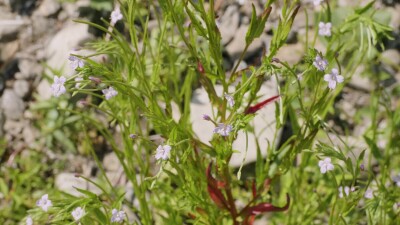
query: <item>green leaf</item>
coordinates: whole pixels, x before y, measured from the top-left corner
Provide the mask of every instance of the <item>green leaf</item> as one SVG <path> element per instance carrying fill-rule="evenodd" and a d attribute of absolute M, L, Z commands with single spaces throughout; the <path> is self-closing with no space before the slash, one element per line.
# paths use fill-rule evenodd
<path fill-rule="evenodd" d="M 265 28 L 265 24 L 271 12 L 272 8 L 273 7 L 269 7 L 264 10 L 263 14 L 259 17 L 256 16 L 256 12 L 255 7 L 252 3 L 252 16 L 249 28 L 246 34 L 246 38 L 245 39 L 246 41 L 246 45 L 250 45 L 253 41 L 256 38 L 260 37 Z"/>
<path fill-rule="evenodd" d="M 364 138 L 366 142 L 370 148 L 373 155 L 378 161 L 383 158 L 381 153 L 378 147 L 374 141 L 368 137 L 364 135 Z"/>
<path fill-rule="evenodd" d="M 355 10 L 355 13 L 360 15 L 364 13 L 370 9 L 371 9 L 375 2 L 375 1 L 376 0 L 372 1 L 362 8 L 358 9 Z"/>

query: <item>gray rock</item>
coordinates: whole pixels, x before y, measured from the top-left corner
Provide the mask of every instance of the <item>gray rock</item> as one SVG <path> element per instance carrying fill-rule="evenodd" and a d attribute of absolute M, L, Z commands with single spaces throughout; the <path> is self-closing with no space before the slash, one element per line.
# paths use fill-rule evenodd
<path fill-rule="evenodd" d="M 362 65 L 358 67 L 357 68 L 352 76 L 352 77 L 349 83 L 349 86 L 353 88 L 369 92 L 370 90 L 371 92 L 374 88 L 374 83 L 368 78 L 362 75 L 364 73 L 365 67 Z M 345 77 L 347 76 L 345 75 L 344 75 Z"/>
<path fill-rule="evenodd" d="M 229 55 L 235 60 L 239 58 L 246 45 L 245 37 L 248 29 L 248 26 L 242 25 L 244 26 L 240 26 L 238 30 L 236 30 L 236 34 L 231 42 L 226 46 L 226 50 Z M 260 52 L 262 51 L 264 44 L 264 40 L 268 39 L 267 35 L 263 33 L 260 37 L 254 40 L 247 50 L 247 51 L 244 57 L 246 60 L 246 58 L 255 54 L 259 51 Z"/>
<path fill-rule="evenodd" d="M 19 97 L 24 98 L 29 92 L 29 83 L 25 80 L 16 80 L 13 87 L 14 91 Z"/>
<path fill-rule="evenodd" d="M 396 67 L 400 65 L 400 52 L 395 49 L 389 49 L 381 53 L 381 61 L 389 65 L 389 66 Z"/>
<path fill-rule="evenodd" d="M 31 31 L 26 33 L 20 33 L 22 34 L 20 35 L 25 37 L 25 39 L 29 38 L 33 41 L 35 41 L 39 39 L 44 36 L 48 36 L 46 35 L 50 33 L 56 32 L 57 26 L 57 20 L 49 18 L 38 16 L 36 17 L 32 17 L 31 22 Z M 27 31 L 29 30 L 25 30 L 23 31 Z"/>
<path fill-rule="evenodd" d="M 117 171 L 122 167 L 115 153 L 113 151 L 112 153 L 106 154 L 103 159 L 103 161 L 104 169 L 108 171 Z"/>
<path fill-rule="evenodd" d="M 102 192 L 99 188 L 92 184 L 81 178 L 76 177 L 74 173 L 61 173 L 56 176 L 55 182 L 55 186 L 60 190 L 75 196 L 82 196 L 84 195 L 75 189 L 77 188 L 85 190 L 88 190 L 96 194 L 100 194 Z M 93 179 L 95 178 L 90 178 Z"/>
<path fill-rule="evenodd" d="M 191 106 L 191 121 L 193 125 L 193 129 L 195 133 L 202 142 L 207 143 L 212 139 L 213 135 L 214 124 L 203 120 L 202 115 L 206 114 L 212 117 L 213 111 L 207 94 L 205 90 L 202 88 L 194 91 Z M 278 138 L 281 132 L 275 129 L 275 104 L 270 104 L 259 111 L 253 120 L 249 123 L 254 129 L 258 141 L 260 146 L 262 155 L 265 156 L 268 145 L 268 141 L 272 141 L 276 132 L 278 132 Z M 229 165 L 239 167 L 244 159 L 244 164 L 256 161 L 257 156 L 256 149 L 255 135 L 251 133 L 248 133 L 248 151 L 246 154 L 246 135 L 242 130 L 233 144 L 233 149 L 239 151 L 239 153 L 234 153 Z M 276 81 L 272 79 L 263 84 L 258 94 L 261 98 L 261 100 L 274 96 L 278 94 Z M 216 85 L 215 88 L 219 96 L 223 96 L 223 89 L 221 85 Z M 233 92 L 234 87 L 230 87 L 230 92 Z M 218 109 L 214 109 L 215 112 Z"/>
<path fill-rule="evenodd" d="M 40 16 L 47 17 L 55 15 L 61 8 L 61 4 L 56 0 L 43 0 L 40 5 L 35 11 L 33 14 L 33 16 Z"/>
<path fill-rule="evenodd" d="M 34 145 L 36 140 L 39 136 L 39 131 L 30 124 L 23 128 L 22 135 L 23 138 L 25 143 L 29 146 L 33 146 Z"/>
<path fill-rule="evenodd" d="M 400 4 L 396 4 L 393 8 L 391 7 L 386 8 L 385 10 L 389 10 L 387 11 L 391 12 L 391 17 L 390 26 L 395 30 L 396 30 L 400 29 Z"/>
<path fill-rule="evenodd" d="M 52 95 L 51 89 L 51 85 L 46 79 L 42 79 L 44 80 L 41 80 L 37 87 L 37 91 L 40 98 L 41 99 L 50 99 Z"/>
<path fill-rule="evenodd" d="M 38 63 L 34 61 L 27 59 L 21 59 L 20 61 L 19 59 L 18 65 L 20 72 L 21 73 L 16 74 L 16 78 L 19 79 L 31 79 L 37 76 L 42 74 L 43 70 L 41 65 Z"/>
<path fill-rule="evenodd" d="M 8 89 L 6 89 L 3 94 L 1 101 L 1 108 L 2 108 L 7 119 L 19 119 L 23 114 L 25 107 L 23 100 L 12 90 Z"/>
<path fill-rule="evenodd" d="M 22 131 L 25 126 L 26 124 L 27 126 L 27 121 L 24 120 L 20 121 L 13 120 L 7 119 L 4 124 L 4 128 L 7 133 L 8 134 L 14 137 L 20 136 L 20 135 Z"/>
<path fill-rule="evenodd" d="M 295 43 L 297 44 L 288 44 L 283 46 L 279 49 L 277 54 L 276 57 L 282 61 L 286 61 L 289 65 L 293 65 L 299 63 L 302 58 L 304 55 L 304 45 L 300 43 Z"/>
<path fill-rule="evenodd" d="M 22 19 L 11 13 L 7 11 L 6 11 L 4 7 L 0 7 L 0 41 L 8 41 L 15 40 L 17 37 L 18 33 L 22 27 L 23 25 L 27 23 Z"/>
<path fill-rule="evenodd" d="M 50 42 L 46 47 L 46 53 L 47 63 L 49 67 L 58 70 L 63 70 L 63 75 L 70 76 L 76 72 L 71 68 L 69 66 L 68 58 L 71 52 L 85 42 L 91 39 L 92 35 L 88 31 L 88 25 L 76 23 L 69 23 L 53 37 Z M 51 73 L 51 70 L 46 72 Z"/>
<path fill-rule="evenodd" d="M 219 27 L 218 25 L 221 35 L 222 39 L 222 43 L 223 45 L 227 45 L 233 38 L 236 34 L 236 31 L 239 26 L 239 9 L 237 5 L 229 5 L 226 10 L 222 16 L 219 20 Z"/>
<path fill-rule="evenodd" d="M 17 52 L 19 48 L 19 41 L 17 40 L 10 42 L 3 44 L 5 45 L 0 46 L 0 60 L 4 62 L 11 60 Z"/>

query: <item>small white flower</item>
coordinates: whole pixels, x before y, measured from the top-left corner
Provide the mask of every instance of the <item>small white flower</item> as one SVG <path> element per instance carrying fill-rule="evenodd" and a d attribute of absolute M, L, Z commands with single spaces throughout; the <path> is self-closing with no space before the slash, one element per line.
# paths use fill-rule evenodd
<path fill-rule="evenodd" d="M 125 217 L 125 212 L 121 210 L 121 211 L 116 210 L 118 209 L 113 209 L 112 212 L 111 222 L 115 222 L 119 223 L 123 222 L 123 221 Z"/>
<path fill-rule="evenodd" d="M 33 225 L 33 218 L 32 220 L 31 216 L 28 216 L 26 219 L 26 225 Z"/>
<path fill-rule="evenodd" d="M 71 55 L 72 56 L 68 56 L 70 57 L 68 58 L 70 62 L 70 67 L 75 70 L 78 68 L 80 68 L 84 67 L 84 63 L 83 60 L 82 60 L 79 58 L 75 56 Z"/>
<path fill-rule="evenodd" d="M 350 193 L 351 191 L 352 193 L 355 189 L 356 188 L 352 187 L 351 188 L 347 186 L 343 187 L 341 185 L 338 189 L 339 191 L 339 198 L 343 198 L 343 190 L 344 188 L 344 192 L 347 197 Z"/>
<path fill-rule="evenodd" d="M 213 133 L 217 133 L 221 135 L 222 136 L 229 136 L 229 133 L 232 131 L 233 127 L 231 125 L 227 124 L 219 123 L 217 127 L 214 128 Z"/>
<path fill-rule="evenodd" d="M 367 189 L 365 192 L 364 197 L 368 199 L 372 199 L 374 197 L 373 194 L 373 190 L 371 189 Z"/>
<path fill-rule="evenodd" d="M 324 1 L 322 0 L 313 0 L 313 1 L 314 6 L 318 6 Z"/>
<path fill-rule="evenodd" d="M 119 93 L 112 87 L 107 88 L 109 89 L 103 89 L 102 91 L 105 96 L 106 100 L 108 100 L 113 97 L 117 95 Z"/>
<path fill-rule="evenodd" d="M 79 221 L 85 214 L 85 210 L 83 208 L 79 207 L 75 208 L 71 213 L 71 214 L 75 221 Z"/>
<path fill-rule="evenodd" d="M 50 206 L 51 208 L 52 204 L 51 200 L 48 199 L 48 194 L 46 194 L 42 196 L 41 199 L 39 199 L 36 203 L 37 206 L 41 207 L 43 211 L 47 212 Z"/>
<path fill-rule="evenodd" d="M 321 55 L 317 55 L 313 63 L 314 66 L 320 71 L 324 71 L 328 65 L 328 64 L 327 60 L 322 58 L 322 57 L 319 56 Z"/>
<path fill-rule="evenodd" d="M 53 96 L 58 97 L 63 94 L 66 93 L 66 89 L 64 85 L 65 81 L 66 83 L 66 78 L 63 76 L 60 77 L 54 76 L 54 82 L 51 86 L 51 91 Z"/>
<path fill-rule="evenodd" d="M 331 72 L 330 74 L 325 74 L 324 76 L 324 80 L 328 82 L 328 86 L 330 89 L 334 89 L 335 88 L 337 83 L 342 83 L 344 80 L 344 78 L 341 74 L 340 76 L 338 70 L 334 68 Z"/>
<path fill-rule="evenodd" d="M 163 159 L 161 160 L 165 160 L 169 159 L 169 155 L 171 150 L 171 146 L 167 145 L 161 146 L 163 145 L 159 145 L 156 151 L 156 155 L 155 156 L 156 160 Z"/>
<path fill-rule="evenodd" d="M 328 171 L 332 171 L 334 169 L 334 165 L 331 162 L 331 158 L 328 157 L 323 160 L 320 160 L 318 164 L 320 168 L 320 172 L 323 174 L 324 174 Z"/>
<path fill-rule="evenodd" d="M 232 96 L 226 93 L 224 95 L 226 99 L 227 100 L 230 107 L 233 107 L 235 103 L 235 102 Z"/>
<path fill-rule="evenodd" d="M 111 24 L 114 25 L 115 25 L 115 23 L 123 18 L 123 16 L 121 12 L 119 7 L 113 10 L 115 11 L 112 11 L 111 16 Z"/>
<path fill-rule="evenodd" d="M 76 77 L 75 79 L 76 85 L 75 83 L 75 88 L 79 89 L 78 88 L 80 87 L 81 83 L 82 80 L 83 82 L 83 78 L 80 77 Z"/>
<path fill-rule="evenodd" d="M 331 30 L 332 24 L 330 22 L 326 23 L 320 22 L 319 25 L 319 30 L 318 32 L 320 36 L 331 36 Z"/>

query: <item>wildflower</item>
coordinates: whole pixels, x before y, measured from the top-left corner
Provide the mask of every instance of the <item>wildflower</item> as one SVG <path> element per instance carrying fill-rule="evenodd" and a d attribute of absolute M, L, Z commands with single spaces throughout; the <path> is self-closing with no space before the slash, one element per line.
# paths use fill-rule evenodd
<path fill-rule="evenodd" d="M 337 83 L 342 83 L 344 81 L 344 77 L 343 76 L 339 74 L 338 70 L 335 67 L 331 72 L 330 74 L 325 74 L 324 79 L 324 80 L 328 82 L 328 86 L 330 89 L 334 89 L 335 88 Z"/>
<path fill-rule="evenodd" d="M 210 116 L 206 115 L 208 114 L 203 114 L 202 117 L 204 120 L 209 121 L 211 120 Z"/>
<path fill-rule="evenodd" d="M 356 188 L 352 187 L 351 188 L 347 186 L 343 187 L 341 186 L 338 188 L 339 192 L 339 198 L 343 198 L 343 189 L 346 196 L 347 196 L 351 193 L 349 192 L 353 192 L 355 189 Z"/>
<path fill-rule="evenodd" d="M 313 1 L 314 6 L 318 6 L 324 1 L 322 0 L 313 0 Z"/>
<path fill-rule="evenodd" d="M 232 96 L 226 93 L 224 95 L 226 100 L 227 100 L 230 107 L 233 107 L 235 103 L 235 102 Z"/>
<path fill-rule="evenodd" d="M 165 160 L 169 159 L 169 155 L 171 150 L 171 146 L 167 145 L 162 146 L 160 145 L 159 145 L 156 151 L 157 151 L 155 156 L 156 160 L 163 159 L 161 160 Z"/>
<path fill-rule="evenodd" d="M 28 216 L 26 220 L 26 225 L 33 225 L 33 221 L 31 217 L 32 216 Z"/>
<path fill-rule="evenodd" d="M 113 10 L 115 11 L 112 11 L 111 16 L 111 24 L 114 25 L 115 25 L 115 23 L 123 18 L 123 16 L 121 12 L 119 7 Z"/>
<path fill-rule="evenodd" d="M 85 210 L 80 207 L 78 207 L 74 209 L 71 213 L 71 214 L 75 221 L 79 221 L 85 214 Z"/>
<path fill-rule="evenodd" d="M 314 66 L 320 71 L 324 71 L 328 65 L 328 64 L 327 60 L 322 58 L 322 57 L 319 56 L 321 55 L 317 55 L 313 63 Z"/>
<path fill-rule="evenodd" d="M 398 174 L 398 175 L 393 177 L 393 180 L 396 184 L 396 186 L 400 187 L 400 174 Z"/>
<path fill-rule="evenodd" d="M 102 91 L 105 96 L 106 100 L 108 100 L 113 97 L 117 95 L 119 93 L 114 89 L 112 88 L 114 87 L 110 87 L 107 89 L 103 89 Z"/>
<path fill-rule="evenodd" d="M 125 217 L 125 212 L 121 210 L 121 211 L 116 210 L 118 209 L 113 209 L 112 212 L 111 222 L 115 222 L 119 223 L 123 222 L 123 221 Z"/>
<path fill-rule="evenodd" d="M 325 158 L 324 160 L 320 160 L 318 164 L 320 168 L 320 172 L 323 174 L 324 174 L 328 171 L 330 171 L 334 169 L 334 167 L 332 163 L 331 162 L 331 158 L 327 157 L 329 158 Z"/>
<path fill-rule="evenodd" d="M 53 96 L 58 97 L 66 92 L 66 87 L 65 89 L 64 83 L 66 82 L 66 78 L 63 76 L 59 77 L 55 76 L 54 78 L 54 82 L 51 86 L 51 91 L 53 95 Z"/>
<path fill-rule="evenodd" d="M 221 135 L 222 136 L 229 136 L 229 134 L 232 130 L 233 129 L 231 125 L 227 124 L 219 123 L 217 127 L 214 128 L 213 133 L 217 133 Z"/>
<path fill-rule="evenodd" d="M 371 189 L 367 189 L 365 192 L 364 197 L 368 199 L 372 199 L 373 197 L 373 190 Z"/>
<path fill-rule="evenodd" d="M 135 134 L 131 134 L 128 136 L 132 139 L 138 138 L 137 137 L 137 135 Z"/>
<path fill-rule="evenodd" d="M 37 206 L 41 207 L 43 211 L 47 212 L 50 206 L 51 208 L 52 204 L 51 200 L 48 199 L 48 194 L 46 194 L 42 196 L 41 199 L 39 199 L 36 203 Z"/>
<path fill-rule="evenodd" d="M 328 23 L 320 22 L 319 25 L 319 32 L 318 32 L 320 36 L 331 36 L 331 29 L 332 25 L 329 21 Z"/>
<path fill-rule="evenodd" d="M 80 87 L 80 82 L 84 80 L 82 79 L 84 78 L 79 77 L 75 78 L 75 83 L 76 81 L 75 88 L 79 89 L 78 88 Z"/>
<path fill-rule="evenodd" d="M 80 58 L 79 58 L 75 56 L 71 55 L 72 56 L 68 56 L 70 57 L 68 58 L 70 62 L 70 67 L 75 70 L 78 68 L 82 68 L 84 65 L 83 59 L 82 61 Z"/>

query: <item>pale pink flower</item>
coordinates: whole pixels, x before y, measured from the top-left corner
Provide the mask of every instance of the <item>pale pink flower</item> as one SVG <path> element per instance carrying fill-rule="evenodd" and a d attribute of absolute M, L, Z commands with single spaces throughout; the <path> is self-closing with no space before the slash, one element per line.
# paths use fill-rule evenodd
<path fill-rule="evenodd" d="M 123 17 L 123 16 L 121 12 L 119 7 L 113 10 L 115 11 L 112 11 L 111 16 L 111 24 L 114 25 L 115 25 L 116 22 L 124 18 Z"/>
<path fill-rule="evenodd" d="M 319 25 L 319 30 L 318 32 L 320 36 L 331 36 L 331 29 L 332 25 L 329 21 L 328 23 L 320 22 Z"/>
<path fill-rule="evenodd" d="M 331 162 L 331 158 L 328 157 L 323 160 L 320 160 L 318 164 L 320 168 L 320 172 L 323 174 L 324 174 L 328 171 L 332 171 L 334 169 L 334 165 Z"/>
<path fill-rule="evenodd" d="M 235 103 L 234 98 L 230 95 L 226 93 L 224 95 L 227 101 L 228 101 L 228 105 L 231 107 L 233 107 Z"/>
<path fill-rule="evenodd" d="M 46 194 L 42 196 L 41 199 L 39 199 L 36 203 L 37 206 L 41 207 L 43 211 L 47 212 L 50 207 L 52 206 L 52 204 L 51 200 L 48 199 L 48 194 Z"/>
<path fill-rule="evenodd" d="M 328 63 L 326 59 L 324 59 L 319 55 L 317 55 L 313 63 L 314 66 L 320 71 L 324 71 L 328 65 Z"/>
<path fill-rule="evenodd" d="M 328 82 L 328 87 L 331 89 L 335 89 L 337 83 L 342 83 L 344 81 L 344 77 L 343 76 L 339 74 L 338 70 L 335 67 L 331 72 L 330 74 L 325 74 L 324 76 L 324 80 Z"/>
<path fill-rule="evenodd" d="M 163 145 L 159 145 L 156 151 L 157 151 L 155 156 L 156 160 L 163 159 L 161 160 L 165 160 L 169 159 L 169 155 L 172 148 L 170 147 L 172 146 L 167 145 L 161 146 Z"/>
<path fill-rule="evenodd" d="M 116 210 L 118 209 L 113 209 L 112 212 L 111 222 L 113 223 L 114 222 L 120 223 L 124 221 L 123 220 L 125 219 L 125 212 L 121 210 L 121 211 Z"/>
<path fill-rule="evenodd" d="M 79 221 L 85 214 L 85 210 L 83 208 L 79 207 L 75 208 L 71 213 L 71 214 L 75 221 Z"/>
<path fill-rule="evenodd" d="M 107 88 L 109 89 L 103 89 L 102 91 L 106 99 L 107 100 L 108 100 L 117 95 L 119 93 L 112 87 Z"/>
<path fill-rule="evenodd" d="M 26 225 L 33 225 L 33 218 L 32 220 L 31 216 L 28 216 L 26 219 Z"/>
<path fill-rule="evenodd" d="M 344 193 L 347 197 L 350 193 L 351 192 L 355 191 L 355 189 L 354 187 L 351 187 L 351 188 L 347 186 L 343 187 L 341 186 L 338 188 L 339 192 L 339 198 L 343 198 L 344 194 L 343 196 L 343 191 L 344 189 Z"/>
<path fill-rule="evenodd" d="M 83 60 L 82 60 L 79 58 L 75 56 L 71 55 L 72 56 L 68 56 L 70 57 L 68 58 L 70 62 L 70 67 L 75 70 L 78 68 L 80 68 L 84 67 L 84 63 Z"/>
<path fill-rule="evenodd" d="M 222 136 L 229 136 L 229 134 L 232 130 L 233 129 L 232 125 L 221 123 L 219 123 L 217 127 L 214 128 L 213 133 L 217 133 L 221 135 Z"/>
<path fill-rule="evenodd" d="M 51 86 L 51 91 L 53 96 L 58 97 L 63 94 L 66 93 L 66 89 L 64 85 L 65 81 L 66 83 L 66 78 L 63 76 L 59 76 L 61 77 L 54 76 L 54 82 Z"/>
<path fill-rule="evenodd" d="M 373 194 L 373 190 L 371 189 L 367 189 L 365 192 L 364 197 L 368 199 L 372 199 L 374 197 Z"/>

